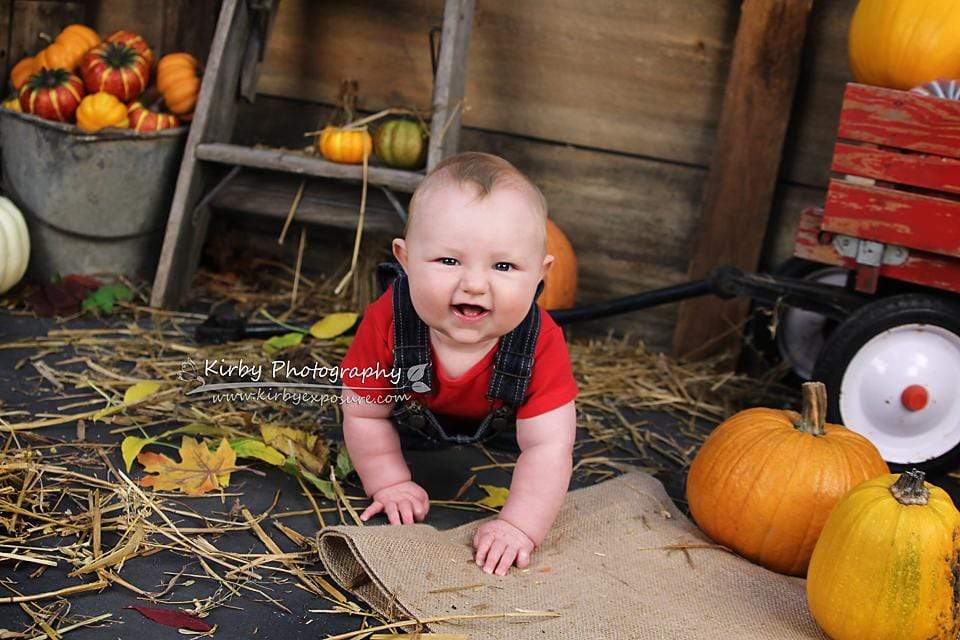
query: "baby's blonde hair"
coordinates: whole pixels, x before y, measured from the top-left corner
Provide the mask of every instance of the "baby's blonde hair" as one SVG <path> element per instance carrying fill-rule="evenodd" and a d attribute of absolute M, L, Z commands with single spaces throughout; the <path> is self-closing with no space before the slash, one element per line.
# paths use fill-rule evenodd
<path fill-rule="evenodd" d="M 546 200 L 541 191 L 531 179 L 504 158 L 491 154 L 479 152 L 464 152 L 449 157 L 440 162 L 419 184 L 412 196 L 404 229 L 404 237 L 406 237 L 412 220 L 425 193 L 443 184 L 451 182 L 459 186 L 473 186 L 477 191 L 477 198 L 484 198 L 490 195 L 496 186 L 510 186 L 526 192 L 532 199 L 535 208 L 542 217 L 543 223 L 541 233 L 544 252 L 546 245 L 546 220 L 548 210 Z"/>

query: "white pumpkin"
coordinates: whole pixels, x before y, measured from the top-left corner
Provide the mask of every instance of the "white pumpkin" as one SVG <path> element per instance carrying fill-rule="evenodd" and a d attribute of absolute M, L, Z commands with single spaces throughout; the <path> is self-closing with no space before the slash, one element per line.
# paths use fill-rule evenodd
<path fill-rule="evenodd" d="M 0 294 L 4 293 L 18 283 L 25 273 L 29 259 L 30 251 L 30 242 L 26 224 L 22 214 L 13 202 L 7 198 L 0 196 Z"/>

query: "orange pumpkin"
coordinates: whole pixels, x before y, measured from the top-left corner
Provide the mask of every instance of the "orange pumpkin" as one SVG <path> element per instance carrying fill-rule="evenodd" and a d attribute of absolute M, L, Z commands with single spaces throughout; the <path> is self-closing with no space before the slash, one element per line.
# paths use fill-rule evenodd
<path fill-rule="evenodd" d="M 554 262 L 544 277 L 544 288 L 537 302 L 545 309 L 549 310 L 570 308 L 574 306 L 574 300 L 577 289 L 577 278 L 578 272 L 577 259 L 571 244 L 566 236 L 562 231 L 552 220 L 547 219 L 547 253 L 554 256 Z"/>
<path fill-rule="evenodd" d="M 151 132 L 171 128 L 178 126 L 179 122 L 175 115 L 161 112 L 150 108 L 135 100 L 128 109 L 129 124 L 130 128 L 138 132 Z"/>
<path fill-rule="evenodd" d="M 889 471 L 876 447 L 864 437 L 842 426 L 824 423 L 827 391 L 821 382 L 803 383 L 803 413 L 765 408 L 752 408 L 737 413 L 714 430 L 702 446 L 690 468 L 686 492 L 690 510 L 696 522 L 710 537 L 754 562 L 774 571 L 801 576 L 805 574 L 818 537 L 833 508 L 846 493 L 859 484 Z"/>
<path fill-rule="evenodd" d="M 27 81 L 34 74 L 41 68 L 34 57 L 24 57 L 15 65 L 11 71 L 11 78 L 14 89 L 19 90 Z"/>
<path fill-rule="evenodd" d="M 41 68 L 51 69 L 62 68 L 72 72 L 75 68 L 79 61 L 75 57 L 74 52 L 64 44 L 54 41 L 39 53 L 36 55 L 36 60 Z"/>
<path fill-rule="evenodd" d="M 333 126 L 327 126 L 323 130 L 318 141 L 317 145 L 324 158 L 333 162 L 352 164 L 362 163 L 365 155 L 369 156 L 373 146 L 371 134 L 365 129 L 359 129 L 347 130 Z"/>
<path fill-rule="evenodd" d="M 55 41 L 69 50 L 73 63 L 73 68 L 78 67 L 85 53 L 100 43 L 100 37 L 94 30 L 81 24 L 72 24 L 65 28 L 57 37 Z"/>
<path fill-rule="evenodd" d="M 162 94 L 167 107 L 170 111 L 181 116 L 191 114 L 195 108 L 199 93 L 202 73 L 197 58 L 187 53 L 172 53 L 162 57 L 157 68 L 157 88 Z"/>

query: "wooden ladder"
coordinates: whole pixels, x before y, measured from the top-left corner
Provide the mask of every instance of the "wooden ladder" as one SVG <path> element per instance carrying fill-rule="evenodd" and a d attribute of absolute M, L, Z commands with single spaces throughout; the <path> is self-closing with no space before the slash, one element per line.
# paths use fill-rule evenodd
<path fill-rule="evenodd" d="M 334 163 L 298 152 L 258 149 L 230 143 L 241 99 L 254 100 L 260 65 L 280 0 L 223 0 L 194 116 L 185 147 L 152 291 L 151 306 L 163 308 L 176 308 L 182 303 L 197 267 L 211 214 L 210 203 L 215 195 L 243 167 L 346 180 L 362 181 L 362 166 Z M 444 14 L 432 101 L 432 114 L 426 171 L 430 170 L 445 157 L 456 152 L 460 136 L 461 105 L 465 89 L 466 58 L 475 0 L 445 0 Z M 371 165 L 368 169 L 368 184 L 411 193 L 425 176 L 425 171 L 406 171 Z M 215 184 L 225 165 L 234 167 Z"/>

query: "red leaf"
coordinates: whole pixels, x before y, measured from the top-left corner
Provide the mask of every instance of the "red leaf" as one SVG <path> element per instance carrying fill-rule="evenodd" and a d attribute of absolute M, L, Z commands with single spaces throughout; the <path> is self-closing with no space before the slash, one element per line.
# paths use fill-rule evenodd
<path fill-rule="evenodd" d="M 171 609 L 155 608 L 129 605 L 123 608 L 135 610 L 153 621 L 163 625 L 177 628 L 181 628 L 196 631 L 210 631 L 213 627 L 195 616 Z"/>
<path fill-rule="evenodd" d="M 75 283 L 80 285 L 87 290 L 94 291 L 103 285 L 96 279 L 92 277 L 79 274 L 70 274 L 63 277 L 63 282 Z"/>

